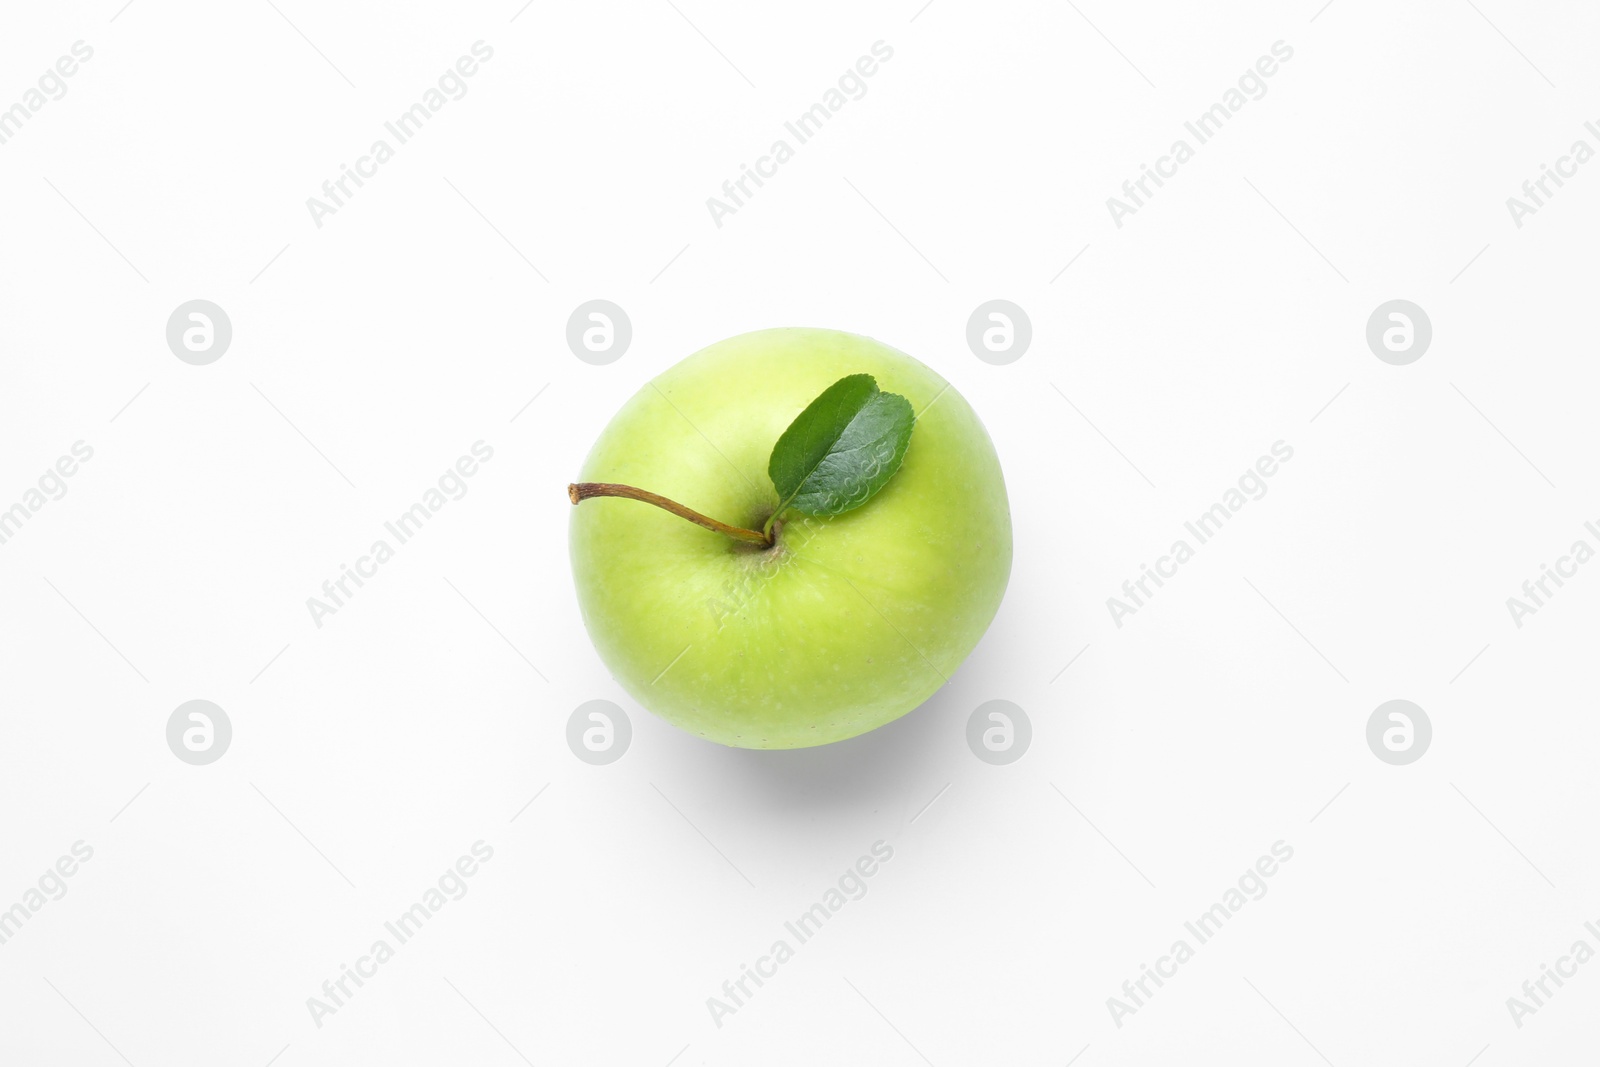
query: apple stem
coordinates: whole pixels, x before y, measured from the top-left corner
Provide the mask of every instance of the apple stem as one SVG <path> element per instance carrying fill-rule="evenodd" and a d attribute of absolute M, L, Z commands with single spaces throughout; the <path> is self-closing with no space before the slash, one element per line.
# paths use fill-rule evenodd
<path fill-rule="evenodd" d="M 738 540 L 765 546 L 773 545 L 773 537 L 764 532 L 733 526 L 713 519 L 661 495 L 627 485 L 612 483 L 573 483 L 568 485 L 568 496 L 574 506 L 592 497 L 617 497 L 641 501 L 656 506 L 705 528 Z"/>

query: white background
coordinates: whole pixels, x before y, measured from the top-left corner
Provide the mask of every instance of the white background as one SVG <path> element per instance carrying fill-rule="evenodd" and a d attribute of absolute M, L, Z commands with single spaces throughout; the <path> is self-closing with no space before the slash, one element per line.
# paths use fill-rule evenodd
<path fill-rule="evenodd" d="M 0 951 L 0 1062 L 23 1064 L 769 1064 L 1552 1064 L 1592 1054 L 1600 965 L 1587 965 L 1519 1029 L 1505 1004 L 1599 919 L 1592 647 L 1600 568 L 1584 569 L 1518 629 L 1504 603 L 1597 520 L 1592 261 L 1600 165 L 1584 169 L 1519 230 L 1504 202 L 1600 118 L 1593 10 L 1486 0 L 1131 6 L 1102 2 L 752 5 L 708 1 L 422 5 L 111 0 L 11 9 L 0 37 L 0 108 L 14 103 L 79 39 L 95 56 L 0 151 L 0 507 L 10 507 L 78 439 L 95 455 L 0 551 L 2 909 L 81 839 L 95 855 Z M 916 356 L 954 383 L 986 421 L 1005 467 L 1016 531 L 1012 584 L 989 634 L 946 689 L 914 714 L 856 741 L 790 754 L 723 750 L 655 720 L 612 682 L 583 633 L 568 572 L 566 483 L 610 415 L 650 377 L 713 340 L 777 324 L 864 332 Z M 481 438 L 495 457 L 345 608 L 315 627 L 305 602 Z M 880 838 L 895 857 L 745 1008 L 714 1026 L 706 1002 Z M 1145 608 L 1116 627 L 1105 603 L 1280 439 L 1295 457 Z M 480 838 L 495 850 L 468 887 L 319 1029 L 305 1005 Z M 704 204 L 881 39 L 895 56 L 742 210 L 715 227 Z M 1105 204 L 1280 39 L 1295 56 L 1138 214 L 1114 226 Z M 1106 1004 L 1280 839 L 1295 856 L 1148 1004 L 1117 1027 Z M 495 57 L 319 229 L 304 205 L 480 39 Z M 968 715 L 991 698 L 1016 701 L 1033 721 L 1033 747 L 1009 767 L 981 763 L 964 742 Z M 1363 337 L 1372 309 L 1395 297 L 1418 302 L 1433 321 L 1432 347 L 1409 367 L 1379 362 Z M 163 336 L 172 309 L 195 297 L 218 302 L 233 322 L 232 347 L 209 367 L 180 363 Z M 567 315 L 593 297 L 627 309 L 634 342 L 615 364 L 588 366 L 565 347 Z M 596 697 L 627 709 L 633 746 L 609 767 L 582 764 L 564 743 L 568 714 Z M 1010 366 L 980 363 L 963 337 L 971 310 L 995 297 L 1027 309 L 1033 346 Z M 225 708 L 235 736 L 218 763 L 190 767 L 166 747 L 167 716 L 196 697 Z M 1419 762 L 1390 767 L 1366 747 L 1368 715 L 1394 697 L 1422 705 L 1435 733 Z"/>

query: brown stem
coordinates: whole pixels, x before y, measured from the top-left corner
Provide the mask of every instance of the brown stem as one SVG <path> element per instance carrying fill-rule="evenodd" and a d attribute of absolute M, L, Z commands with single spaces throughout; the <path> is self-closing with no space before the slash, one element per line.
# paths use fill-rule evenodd
<path fill-rule="evenodd" d="M 568 487 L 569 498 L 574 505 L 592 497 L 618 497 L 641 501 L 656 506 L 703 527 L 735 539 L 764 546 L 770 546 L 774 539 L 759 531 L 729 525 L 704 515 L 661 495 L 626 485 L 611 483 L 572 483 Z"/>

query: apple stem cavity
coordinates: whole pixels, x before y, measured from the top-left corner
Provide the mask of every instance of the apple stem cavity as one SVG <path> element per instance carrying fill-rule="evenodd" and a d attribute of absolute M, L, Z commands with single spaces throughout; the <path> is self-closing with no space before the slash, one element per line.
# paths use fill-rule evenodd
<path fill-rule="evenodd" d="M 568 484 L 568 496 L 574 506 L 593 497 L 618 497 L 648 503 L 710 530 L 738 540 L 771 548 L 776 536 L 768 532 L 758 531 L 730 525 L 706 516 L 664 496 L 631 486 L 613 483 L 589 482 Z"/>

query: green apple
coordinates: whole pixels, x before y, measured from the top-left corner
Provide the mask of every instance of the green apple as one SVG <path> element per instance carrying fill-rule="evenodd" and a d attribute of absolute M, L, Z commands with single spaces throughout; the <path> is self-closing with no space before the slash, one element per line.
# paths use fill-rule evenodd
<path fill-rule="evenodd" d="M 906 714 L 936 693 L 974 648 L 999 608 L 1012 564 L 1011 524 L 1002 470 L 985 427 L 962 396 L 923 363 L 871 339 L 832 330 L 791 328 L 755 332 L 724 340 L 688 357 L 646 385 L 613 418 L 586 458 L 582 481 L 621 485 L 573 486 L 570 549 L 578 600 L 591 639 L 611 673 L 641 705 L 687 731 L 729 746 L 769 749 L 815 746 L 856 736 Z M 775 442 L 824 390 L 850 375 L 870 375 L 883 390 L 908 399 L 915 419 L 899 470 L 866 503 L 836 516 L 773 515 L 780 501 L 768 468 Z M 600 492 L 641 489 L 629 500 Z"/>

